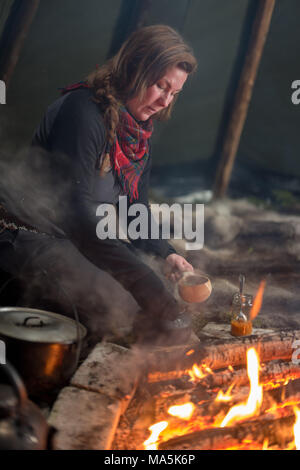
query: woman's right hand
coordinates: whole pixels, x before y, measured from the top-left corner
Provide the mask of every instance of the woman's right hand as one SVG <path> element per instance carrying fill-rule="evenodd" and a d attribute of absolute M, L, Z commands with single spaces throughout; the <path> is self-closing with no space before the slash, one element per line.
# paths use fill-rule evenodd
<path fill-rule="evenodd" d="M 179 280 L 182 275 L 183 272 L 189 271 L 193 272 L 194 270 L 193 266 L 189 263 L 187 262 L 185 258 L 175 253 L 172 253 L 166 258 L 165 273 L 166 278 L 172 280 L 170 281 L 176 282 Z"/>

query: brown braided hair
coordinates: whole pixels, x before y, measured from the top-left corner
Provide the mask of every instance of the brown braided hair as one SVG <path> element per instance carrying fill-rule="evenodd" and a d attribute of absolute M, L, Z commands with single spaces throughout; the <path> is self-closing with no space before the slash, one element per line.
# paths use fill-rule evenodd
<path fill-rule="evenodd" d="M 162 78 L 169 67 L 176 66 L 190 74 L 196 70 L 197 62 L 190 47 L 184 41 L 177 31 L 166 25 L 154 25 L 141 28 L 131 34 L 121 47 L 117 54 L 100 67 L 93 71 L 86 79 L 88 84 L 94 90 L 94 99 L 102 109 L 108 142 L 111 146 L 114 140 L 119 119 L 119 109 L 121 105 L 126 105 L 126 101 L 136 96 L 143 96 L 147 88 Z M 169 106 L 153 116 L 154 119 L 166 120 L 170 117 L 176 98 L 175 96 Z"/>

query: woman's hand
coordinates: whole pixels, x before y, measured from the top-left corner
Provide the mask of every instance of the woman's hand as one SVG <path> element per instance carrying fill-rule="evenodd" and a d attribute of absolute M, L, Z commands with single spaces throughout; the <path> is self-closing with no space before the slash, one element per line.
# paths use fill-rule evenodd
<path fill-rule="evenodd" d="M 176 282 L 181 276 L 182 272 L 186 271 L 190 271 L 193 272 L 194 270 L 193 266 L 185 260 L 185 258 L 177 254 L 173 253 L 173 254 L 168 255 L 166 259 L 166 268 L 165 266 L 166 277 L 174 282 Z"/>

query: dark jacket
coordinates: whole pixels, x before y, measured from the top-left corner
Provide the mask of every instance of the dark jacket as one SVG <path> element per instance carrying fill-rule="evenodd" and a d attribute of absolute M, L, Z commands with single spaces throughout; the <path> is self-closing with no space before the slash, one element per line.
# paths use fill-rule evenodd
<path fill-rule="evenodd" d="M 67 158 L 66 168 L 71 180 L 71 189 L 65 217 L 61 222 L 61 227 L 66 235 L 91 262 L 100 268 L 109 272 L 128 289 L 133 292 L 136 299 L 141 304 L 147 304 L 151 301 L 150 288 L 157 294 L 161 293 L 169 303 L 170 298 L 159 279 L 130 249 L 130 245 L 119 240 L 100 240 L 96 234 L 96 226 L 99 220 L 96 214 L 96 208 L 101 203 L 108 203 L 117 204 L 121 189 L 111 170 L 104 178 L 100 177 L 99 162 L 105 147 L 105 129 L 99 105 L 92 100 L 92 92 L 88 89 L 79 89 L 63 95 L 50 106 L 35 133 L 32 145 L 41 147 L 51 154 L 62 155 Z M 132 246 L 165 258 L 176 251 L 164 240 L 151 240 L 149 236 L 147 240 L 131 240 Z M 139 199 L 132 202 L 145 204 L 148 209 L 148 192 L 151 164 L 151 156 L 138 183 Z M 149 209 L 148 215 L 150 220 L 151 214 Z M 149 286 L 142 285 L 145 281 Z"/>

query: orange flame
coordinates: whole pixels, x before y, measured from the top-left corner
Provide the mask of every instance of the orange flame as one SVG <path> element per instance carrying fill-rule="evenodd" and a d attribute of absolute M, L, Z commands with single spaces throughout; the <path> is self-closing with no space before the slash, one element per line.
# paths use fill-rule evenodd
<path fill-rule="evenodd" d="M 192 355 L 195 351 L 192 349 L 186 352 L 186 354 L 187 356 Z"/>
<path fill-rule="evenodd" d="M 209 374 L 213 374 L 212 370 L 207 366 L 204 363 L 203 365 L 199 367 L 195 364 L 194 364 L 191 369 L 187 371 L 187 372 L 190 377 L 192 382 L 195 381 L 200 380 L 204 378 Z"/>
<path fill-rule="evenodd" d="M 268 450 L 269 440 L 268 438 L 265 438 L 263 442 L 262 449 L 263 450 Z"/>
<path fill-rule="evenodd" d="M 181 405 L 170 406 L 168 409 L 168 414 L 183 421 L 179 424 L 176 419 L 170 418 L 169 422 L 167 421 L 161 421 L 148 428 L 151 433 L 149 438 L 143 443 L 146 450 L 157 450 L 160 443 L 174 436 L 180 436 L 186 434 L 192 430 L 199 429 L 199 430 L 214 427 L 223 427 L 230 426 L 236 422 L 249 418 L 258 414 L 260 410 L 263 398 L 263 389 L 268 390 L 275 386 L 272 382 L 260 383 L 259 376 L 260 370 L 260 366 L 258 354 L 254 348 L 247 349 L 247 371 L 250 384 L 250 388 L 247 400 L 232 407 L 224 418 L 224 412 L 222 409 L 213 419 L 209 419 L 199 413 L 194 413 L 196 407 L 192 402 L 188 402 Z M 293 426 L 294 436 L 294 440 L 289 443 L 285 450 L 290 450 L 295 449 L 300 450 L 300 416 L 299 401 L 289 400 L 279 403 L 275 403 L 268 410 L 264 409 L 264 414 L 277 413 L 279 417 L 285 415 L 283 408 L 288 408 L 288 414 L 293 407 L 295 415 L 295 422 Z M 272 450 L 278 447 L 276 446 L 269 447 L 270 443 L 267 437 L 263 443 L 252 440 L 244 440 L 235 447 L 228 447 L 228 449 L 251 449 Z M 209 373 L 214 373 L 204 364 L 198 367 L 195 363 L 192 369 L 183 371 L 185 374 L 189 373 L 192 379 L 196 381 L 205 377 Z M 238 383 L 234 380 L 225 393 L 221 389 L 215 399 L 218 402 L 229 402 L 233 397 L 233 388 Z M 260 285 L 254 304 L 259 305 L 258 312 L 261 305 L 264 286 L 264 280 Z M 292 377 L 281 377 L 279 383 L 284 385 L 294 378 Z M 234 370 L 232 366 L 228 366 L 228 370 Z"/>
<path fill-rule="evenodd" d="M 234 381 L 229 387 L 225 393 L 225 395 L 222 390 L 219 390 L 219 391 L 216 398 L 215 397 L 215 401 L 220 401 L 224 402 L 231 401 L 232 399 L 232 397 L 231 392 L 235 384 Z"/>
<path fill-rule="evenodd" d="M 182 405 L 176 405 L 172 406 L 168 409 L 168 413 L 173 416 L 178 417 L 182 419 L 190 419 L 194 411 L 195 407 L 193 403 L 189 402 Z"/>
<path fill-rule="evenodd" d="M 255 414 L 256 410 L 257 412 L 262 402 L 263 392 L 262 387 L 259 383 L 259 360 L 256 352 L 254 348 L 247 349 L 247 369 L 248 375 L 250 382 L 250 392 L 248 397 L 247 402 L 242 404 L 233 406 L 229 411 L 221 423 L 220 427 L 224 427 L 227 426 L 233 422 L 249 417 Z"/>
<path fill-rule="evenodd" d="M 162 421 L 153 425 L 148 428 L 151 432 L 151 434 L 149 438 L 144 442 L 144 448 L 147 450 L 157 450 L 158 440 L 160 433 L 168 426 L 168 422 L 166 421 Z"/>
<path fill-rule="evenodd" d="M 250 319 L 253 320 L 257 316 L 260 311 L 262 304 L 264 291 L 266 283 L 266 281 L 264 280 L 262 280 L 259 287 L 253 303 L 253 305 L 250 312 Z"/>
<path fill-rule="evenodd" d="M 294 411 L 296 416 L 296 420 L 293 428 L 294 434 L 294 439 L 296 450 L 300 450 L 300 410 L 295 408 L 294 407 Z"/>

